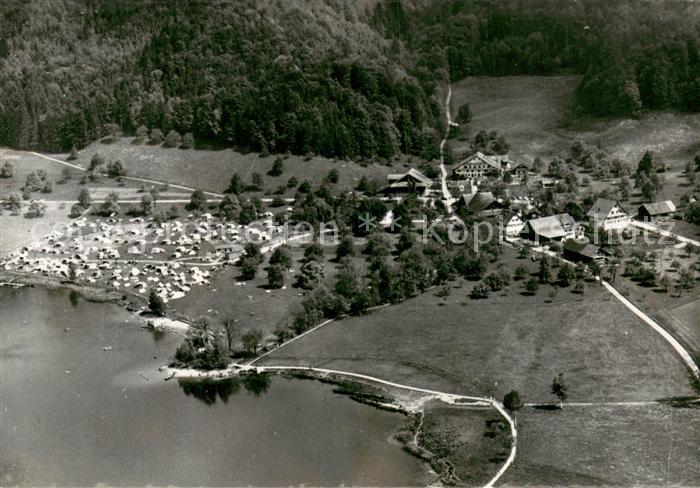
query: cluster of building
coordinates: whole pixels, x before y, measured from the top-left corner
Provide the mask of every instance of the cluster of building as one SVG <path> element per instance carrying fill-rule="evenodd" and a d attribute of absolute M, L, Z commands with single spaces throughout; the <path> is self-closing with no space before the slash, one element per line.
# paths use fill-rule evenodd
<path fill-rule="evenodd" d="M 514 185 L 524 184 L 534 178 L 526 164 L 513 161 L 506 155 L 487 155 L 478 151 L 459 162 L 452 171 L 451 187 L 458 189 L 460 196 L 454 200 L 453 209 L 460 215 L 467 216 L 475 221 L 489 220 L 497 224 L 504 239 L 523 239 L 541 244 L 561 243 L 563 251 L 569 257 L 583 260 L 604 259 L 606 255 L 605 251 L 587 242 L 584 233 L 586 226 L 591 229 L 620 230 L 627 228 L 633 219 L 652 222 L 672 218 L 677 209 L 671 200 L 642 204 L 633 215 L 617 201 L 601 198 L 597 199 L 587 212 L 585 224 L 578 222 L 568 213 L 528 218 L 535 206 L 532 198 L 524 195 L 508 194 L 509 205 L 507 209 L 503 199 L 496 198 L 492 192 L 479 190 L 479 186 L 485 181 L 491 179 L 502 179 L 506 173 L 510 175 L 509 181 Z M 397 199 L 412 194 L 425 200 L 432 199 L 437 192 L 433 181 L 415 168 L 404 173 L 388 175 L 388 185 L 379 193 L 386 198 Z M 551 183 L 540 177 L 543 186 Z"/>

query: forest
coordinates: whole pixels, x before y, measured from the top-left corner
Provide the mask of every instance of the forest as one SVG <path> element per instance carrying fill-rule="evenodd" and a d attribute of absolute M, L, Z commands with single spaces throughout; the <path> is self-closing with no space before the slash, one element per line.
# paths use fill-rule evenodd
<path fill-rule="evenodd" d="M 356 3 L 333 0 L 307 0 L 303 2 L 240 0 L 227 2 L 68 0 L 50 2 L 9 0 L 2 3 L 0 25 L 0 146 L 63 152 L 118 131 L 148 137 L 155 142 L 172 131 L 191 140 L 199 147 L 227 147 L 264 153 L 314 154 L 353 160 L 387 160 L 402 153 L 433 158 L 443 128 L 436 92 L 438 84 L 475 75 L 499 76 L 581 74 L 574 107 L 577 113 L 598 116 L 639 116 L 644 110 L 665 109 L 700 112 L 700 6 L 690 1 L 515 0 L 383 1 Z"/>

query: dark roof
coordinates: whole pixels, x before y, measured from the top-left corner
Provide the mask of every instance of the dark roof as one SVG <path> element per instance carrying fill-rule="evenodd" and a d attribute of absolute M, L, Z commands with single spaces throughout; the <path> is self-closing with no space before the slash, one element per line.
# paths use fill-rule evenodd
<path fill-rule="evenodd" d="M 569 252 L 577 254 L 592 259 L 601 255 L 602 254 L 608 254 L 598 246 L 588 243 L 584 242 L 580 242 L 573 239 L 567 239 L 563 245 L 563 250 Z"/>
<path fill-rule="evenodd" d="M 602 198 L 598 198 L 588 212 L 587 217 L 597 218 L 599 220 L 605 220 L 612 210 L 616 205 L 621 207 L 617 201 Z"/>
<path fill-rule="evenodd" d="M 466 208 L 469 213 L 475 214 L 489 209 L 489 207 L 494 207 L 501 208 L 502 206 L 498 200 L 493 196 L 492 192 L 479 192 L 473 195 L 468 194 L 462 195 L 462 201 L 466 204 Z"/>
<path fill-rule="evenodd" d="M 649 216 L 668 214 L 676 211 L 676 208 L 673 202 L 669 200 L 664 201 L 642 204 L 639 209 L 640 213 L 643 209 Z"/>

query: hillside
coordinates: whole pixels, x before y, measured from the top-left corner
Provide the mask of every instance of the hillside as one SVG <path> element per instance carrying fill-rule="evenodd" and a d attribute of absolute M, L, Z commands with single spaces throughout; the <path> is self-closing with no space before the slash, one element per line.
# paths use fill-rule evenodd
<path fill-rule="evenodd" d="M 473 116 L 469 128 L 472 135 L 481 130 L 495 130 L 505 135 L 514 157 L 530 161 L 539 156 L 546 162 L 563 151 L 567 151 L 575 141 L 579 140 L 601 147 L 612 156 L 636 164 L 646 149 L 653 151 L 666 161 L 672 163 L 686 161 L 700 150 L 700 115 L 660 111 L 647 112 L 640 118 L 609 118 L 601 119 L 581 118 L 571 119 L 569 115 L 579 78 L 574 76 L 552 77 L 518 76 L 514 77 L 470 77 L 454 84 L 451 108 L 454 114 L 463 103 L 469 103 Z M 452 139 L 451 146 L 458 155 L 468 147 L 468 142 Z"/>
<path fill-rule="evenodd" d="M 243 154 L 229 149 L 215 150 L 187 150 L 142 144 L 136 145 L 131 143 L 132 138 L 125 138 L 114 144 L 93 143 L 79 152 L 75 163 L 88 168 L 91 156 L 99 151 L 109 161 L 120 160 L 130 175 L 165 181 L 171 183 L 195 187 L 214 192 L 222 192 L 226 189 L 233 174 L 237 172 L 245 183 L 250 183 L 253 173 L 258 173 L 264 176 L 265 189 L 271 192 L 284 185 L 293 177 L 300 183 L 308 179 L 316 187 L 322 182 L 331 169 L 336 169 L 339 175 L 337 188 L 346 191 L 353 190 L 362 176 L 385 182 L 387 173 L 400 171 L 403 166 L 396 165 L 393 167 L 375 164 L 361 166 L 353 162 L 337 161 L 321 157 L 315 157 L 307 159 L 297 156 L 290 156 L 284 159 L 284 173 L 278 177 L 265 174 L 271 169 L 275 156 L 262 157 L 254 153 Z M 291 188 L 286 189 L 288 196 L 293 196 L 298 184 Z"/>
<path fill-rule="evenodd" d="M 435 93 L 440 84 L 472 76 L 579 75 L 573 95 L 576 112 L 596 116 L 636 116 L 647 110 L 700 111 L 700 9 L 697 2 L 665 0 L 641 3 L 630 0 L 602 3 L 597 0 L 368 1 L 314 0 L 300 2 L 241 0 L 234 2 L 111 2 L 107 0 L 5 1 L 0 23 L 0 146 L 65 152 L 73 146 L 81 148 L 110 133 L 139 134 L 159 141 L 170 132 L 175 143 L 185 134 L 201 148 L 234 147 L 243 152 L 310 154 L 349 160 L 390 160 L 403 153 L 427 159 L 436 158 L 442 122 Z"/>

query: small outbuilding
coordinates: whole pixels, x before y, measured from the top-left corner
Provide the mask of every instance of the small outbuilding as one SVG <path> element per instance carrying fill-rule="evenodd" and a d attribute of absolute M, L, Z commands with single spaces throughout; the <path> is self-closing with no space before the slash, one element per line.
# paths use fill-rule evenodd
<path fill-rule="evenodd" d="M 662 201 L 642 204 L 638 209 L 636 217 L 638 220 L 645 221 L 656 221 L 666 219 L 673 217 L 677 209 L 674 203 L 670 200 Z"/>

